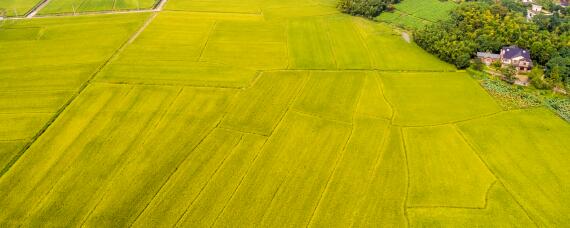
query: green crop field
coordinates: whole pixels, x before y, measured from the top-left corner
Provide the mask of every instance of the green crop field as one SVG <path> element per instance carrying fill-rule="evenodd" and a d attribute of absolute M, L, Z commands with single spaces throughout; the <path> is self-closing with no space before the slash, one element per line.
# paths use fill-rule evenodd
<path fill-rule="evenodd" d="M 504 110 L 474 79 L 403 39 L 399 32 L 387 24 L 339 14 L 331 0 L 203 0 L 197 1 L 169 0 L 161 11 L 151 12 L 110 13 L 72 16 L 52 16 L 4 21 L 0 26 L 0 227 L 419 227 L 562 227 L 569 223 L 570 179 L 570 124 L 545 108 Z M 134 1 L 51 1 L 45 9 L 60 14 L 76 3 L 86 12 L 138 7 Z M 413 10 L 413 0 L 406 0 L 408 9 Z"/>
<path fill-rule="evenodd" d="M 102 11 L 124 10 L 133 9 L 148 9 L 152 8 L 155 4 L 157 0 L 50 0 L 49 3 L 38 13 L 43 15 L 50 14 L 75 13 Z"/>
<path fill-rule="evenodd" d="M 0 15 L 1 17 L 3 13 L 4 15 L 5 16 L 20 16 L 24 15 L 29 11 L 37 4 L 41 1 L 39 0 L 2 0 L 4 1 L 0 1 Z"/>
<path fill-rule="evenodd" d="M 395 5 L 395 10 L 392 12 L 386 12 L 377 17 L 377 20 L 394 24 L 407 28 L 421 28 L 427 24 L 438 21 L 447 19 L 451 10 L 459 5 L 452 1 L 430 0 L 403 0 L 402 2 Z"/>

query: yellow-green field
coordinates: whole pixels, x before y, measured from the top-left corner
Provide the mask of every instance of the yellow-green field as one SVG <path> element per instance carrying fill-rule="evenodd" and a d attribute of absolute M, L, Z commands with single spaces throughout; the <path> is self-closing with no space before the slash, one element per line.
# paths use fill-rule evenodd
<path fill-rule="evenodd" d="M 169 0 L 160 12 L 38 18 L 5 21 L 0 28 L 0 227 L 414 227 L 563 227 L 570 223 L 570 180 L 570 125 L 545 108 L 504 110 L 468 75 L 402 39 L 400 34 L 388 25 L 337 13 L 331 0 L 219 0 Z"/>

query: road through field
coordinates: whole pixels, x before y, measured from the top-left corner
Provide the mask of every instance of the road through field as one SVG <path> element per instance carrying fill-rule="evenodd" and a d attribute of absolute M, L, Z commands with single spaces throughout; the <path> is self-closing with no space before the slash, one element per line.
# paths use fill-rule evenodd
<path fill-rule="evenodd" d="M 49 4 L 50 0 L 42 0 L 39 4 L 34 7 L 25 17 L 26 18 L 31 18 L 33 17 L 48 4 Z"/>

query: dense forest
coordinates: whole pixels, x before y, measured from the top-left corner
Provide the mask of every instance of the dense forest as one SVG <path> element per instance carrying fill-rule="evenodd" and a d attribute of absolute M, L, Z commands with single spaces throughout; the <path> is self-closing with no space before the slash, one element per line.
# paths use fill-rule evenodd
<path fill-rule="evenodd" d="M 455 64 L 459 68 L 465 68 L 469 66 L 476 52 L 481 51 L 488 51 L 496 53 L 504 46 L 515 45 L 530 50 L 532 59 L 537 67 L 545 67 L 545 72 L 548 79 L 555 84 L 566 84 L 566 88 L 570 83 L 570 24 L 567 14 L 569 9 L 550 4 L 549 8 L 554 14 L 550 16 L 536 15 L 531 22 L 525 18 L 526 8 L 518 2 L 508 0 L 501 2 L 471 2 L 463 3 L 456 9 L 452 11 L 449 19 L 426 27 L 414 32 L 414 38 L 417 44 L 429 52 L 448 62 Z"/>

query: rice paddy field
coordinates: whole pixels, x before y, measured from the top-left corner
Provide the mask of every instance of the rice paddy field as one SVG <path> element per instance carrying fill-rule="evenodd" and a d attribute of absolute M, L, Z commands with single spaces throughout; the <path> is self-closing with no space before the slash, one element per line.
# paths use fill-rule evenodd
<path fill-rule="evenodd" d="M 168 0 L 163 10 L 152 12 L 50 17 L 2 21 L 0 34 L 0 227 L 411 227 L 562 227 L 569 224 L 570 178 L 570 124 L 546 108 L 504 109 L 470 76 L 407 42 L 389 25 L 337 13 L 334 1 L 291 0 L 201 1 Z"/>

